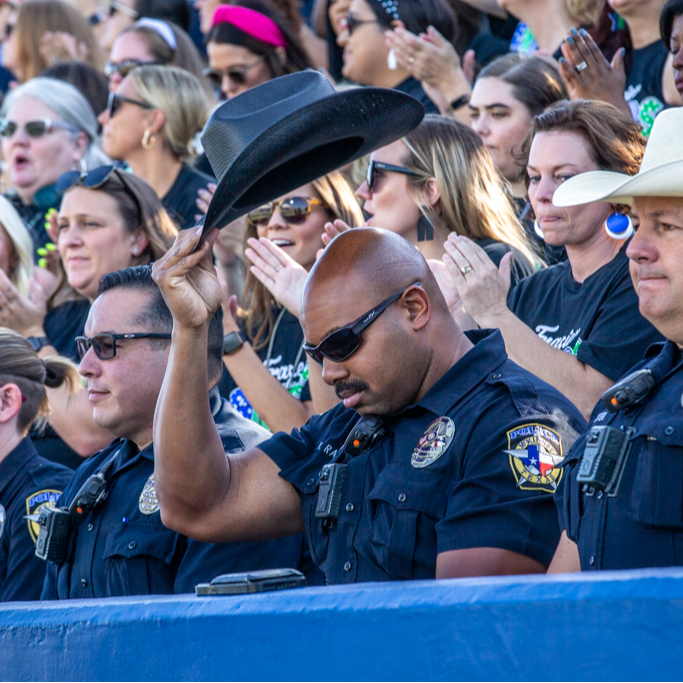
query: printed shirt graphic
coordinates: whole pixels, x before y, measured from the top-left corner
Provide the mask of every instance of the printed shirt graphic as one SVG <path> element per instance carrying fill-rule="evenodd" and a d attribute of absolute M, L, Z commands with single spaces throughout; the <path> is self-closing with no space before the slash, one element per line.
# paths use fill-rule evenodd
<path fill-rule="evenodd" d="M 569 261 L 548 268 L 525 279 L 509 292 L 508 303 L 510 309 L 542 339 L 550 345 L 573 355 L 583 362 L 615 381 L 642 359 L 649 344 L 663 340 L 661 336 L 639 313 L 637 297 L 630 278 L 625 244 L 616 257 L 581 283 L 574 281 Z"/>

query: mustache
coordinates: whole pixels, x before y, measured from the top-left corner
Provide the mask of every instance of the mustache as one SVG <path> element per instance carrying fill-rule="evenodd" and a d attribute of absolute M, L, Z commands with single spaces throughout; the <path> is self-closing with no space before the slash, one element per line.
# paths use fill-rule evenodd
<path fill-rule="evenodd" d="M 364 382 L 360 380 L 354 380 L 347 382 L 341 382 L 334 385 L 335 392 L 338 398 L 342 398 L 342 394 L 347 393 L 351 394 L 363 391 L 368 390 L 369 386 Z"/>

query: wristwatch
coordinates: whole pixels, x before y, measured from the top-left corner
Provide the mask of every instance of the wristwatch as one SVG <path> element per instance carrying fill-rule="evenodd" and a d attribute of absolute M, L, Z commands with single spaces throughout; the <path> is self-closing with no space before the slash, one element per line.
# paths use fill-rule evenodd
<path fill-rule="evenodd" d="M 229 355 L 237 351 L 244 344 L 245 340 L 240 332 L 232 331 L 224 336 L 223 343 L 223 355 Z"/>
<path fill-rule="evenodd" d="M 449 110 L 454 111 L 468 104 L 470 100 L 470 94 L 465 94 L 455 99 L 449 103 Z"/>
<path fill-rule="evenodd" d="M 31 336 L 26 339 L 31 345 L 36 353 L 46 346 L 50 345 L 51 343 L 48 337 L 44 336 L 37 337 L 35 336 Z"/>

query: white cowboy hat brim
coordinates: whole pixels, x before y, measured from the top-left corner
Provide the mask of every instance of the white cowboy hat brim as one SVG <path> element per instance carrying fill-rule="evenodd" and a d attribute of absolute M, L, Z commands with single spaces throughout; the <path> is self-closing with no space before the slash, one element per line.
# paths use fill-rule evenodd
<path fill-rule="evenodd" d="M 556 207 L 567 207 L 601 201 L 607 201 L 618 204 L 632 204 L 635 197 L 683 197 L 683 160 L 678 159 L 655 167 L 633 176 L 605 171 L 596 171 L 584 173 L 567 180 L 555 191 L 552 202 Z"/>

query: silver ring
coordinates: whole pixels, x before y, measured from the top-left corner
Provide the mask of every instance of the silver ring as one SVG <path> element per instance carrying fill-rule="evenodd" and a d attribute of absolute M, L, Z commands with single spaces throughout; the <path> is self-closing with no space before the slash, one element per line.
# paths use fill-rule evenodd
<path fill-rule="evenodd" d="M 463 276 L 465 276 L 469 271 L 473 270 L 473 268 L 470 264 L 466 264 L 466 265 L 460 268 L 460 270 Z"/>
<path fill-rule="evenodd" d="M 413 62 L 414 64 L 415 58 L 412 56 L 411 56 L 408 59 L 408 64 L 412 66 Z"/>
<path fill-rule="evenodd" d="M 276 273 L 280 271 L 281 269 L 282 271 L 283 266 L 281 265 L 279 265 L 275 270 Z"/>
<path fill-rule="evenodd" d="M 574 70 L 578 73 L 582 71 L 587 68 L 588 68 L 588 65 L 586 61 L 582 61 L 582 62 L 575 66 Z"/>

